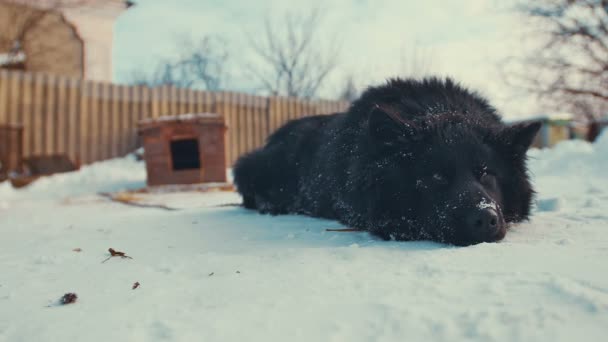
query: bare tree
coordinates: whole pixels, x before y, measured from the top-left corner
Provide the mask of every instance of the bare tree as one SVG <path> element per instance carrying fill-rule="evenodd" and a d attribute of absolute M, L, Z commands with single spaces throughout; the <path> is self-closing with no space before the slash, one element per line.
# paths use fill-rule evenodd
<path fill-rule="evenodd" d="M 135 85 L 142 85 L 152 87 L 167 85 L 183 88 L 191 88 L 192 82 L 189 77 L 187 78 L 183 78 L 180 71 L 175 69 L 173 62 L 166 60 L 158 63 L 154 70 L 148 72 L 138 69 L 131 72 L 128 83 Z"/>
<path fill-rule="evenodd" d="M 268 16 L 264 22 L 264 31 L 260 38 L 249 35 L 250 46 L 261 62 L 251 67 L 251 71 L 260 84 L 264 91 L 271 94 L 311 98 L 316 96 L 320 88 L 332 72 L 336 69 L 339 53 L 339 46 L 335 40 L 321 41 L 327 35 L 320 31 L 321 17 L 319 10 L 312 10 L 309 14 L 303 15 L 292 13 L 286 13 L 283 21 L 279 23 L 273 23 Z"/>
<path fill-rule="evenodd" d="M 608 0 L 537 0 L 522 4 L 519 8 L 529 20 L 538 47 L 525 57 L 512 57 L 507 59 L 502 69 L 507 83 L 516 87 L 537 95 L 546 104 L 551 104 L 562 109 L 566 108 L 591 120 L 606 114 L 602 110 L 608 103 Z"/>
<path fill-rule="evenodd" d="M 190 39 L 183 39 L 180 45 L 181 54 L 174 60 L 165 60 L 160 62 L 154 71 L 148 73 L 138 70 L 132 72 L 130 83 L 134 84 L 151 86 L 170 85 L 178 87 L 204 89 L 214 91 L 221 90 L 228 76 L 226 67 L 228 59 L 228 54 L 225 41 L 217 37 L 205 37 L 195 43 Z"/>
<path fill-rule="evenodd" d="M 395 70 L 385 76 L 387 77 L 406 77 L 421 78 L 430 74 L 436 65 L 436 59 L 433 51 L 429 48 L 424 47 L 415 42 L 404 44 L 402 49 L 400 55 L 396 55 L 397 59 Z M 367 78 L 374 66 L 367 65 L 366 70 L 358 69 L 358 71 L 346 73 L 338 89 L 338 99 L 346 101 L 351 101 L 355 100 L 359 97 L 362 90 L 364 90 L 361 83 L 355 81 Z"/>
<path fill-rule="evenodd" d="M 433 52 L 430 48 L 422 46 L 416 42 L 404 45 L 401 52 L 400 69 L 400 75 L 408 77 L 420 77 L 427 76 L 431 71 L 435 63 L 435 60 Z"/>
<path fill-rule="evenodd" d="M 347 101 L 351 102 L 355 100 L 359 97 L 359 91 L 355 83 L 354 76 L 352 75 L 348 75 L 345 80 L 341 91 L 340 91 L 338 99 L 340 100 Z"/>

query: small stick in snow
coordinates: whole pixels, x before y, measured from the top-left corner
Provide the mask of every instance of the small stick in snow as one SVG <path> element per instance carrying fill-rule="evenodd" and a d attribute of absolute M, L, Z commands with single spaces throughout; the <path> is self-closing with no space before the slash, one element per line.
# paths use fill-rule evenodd
<path fill-rule="evenodd" d="M 111 256 L 101 262 L 104 263 L 113 257 L 120 257 L 124 259 L 125 258 L 134 259 L 131 257 L 126 255 L 124 252 L 116 251 L 112 248 L 109 248 L 110 255 Z"/>
<path fill-rule="evenodd" d="M 73 251 L 76 252 L 80 252 L 83 250 L 80 248 L 74 248 Z"/>
<path fill-rule="evenodd" d="M 213 276 L 214 274 L 214 272 L 210 272 L 212 273 L 208 274 L 208 276 Z"/>
<path fill-rule="evenodd" d="M 60 304 L 63 305 L 72 304 L 76 302 L 78 298 L 78 296 L 74 293 L 65 293 L 60 300 Z"/>
<path fill-rule="evenodd" d="M 242 207 L 242 204 L 240 203 L 225 203 L 227 204 L 222 204 L 216 205 L 213 207 Z"/>
<path fill-rule="evenodd" d="M 140 284 L 139 282 L 135 282 L 132 287 L 133 290 L 137 289 L 140 285 Z"/>
<path fill-rule="evenodd" d="M 162 209 L 170 211 L 175 211 L 180 209 L 165 206 L 167 205 L 156 204 L 152 204 L 142 203 L 136 202 L 136 199 L 132 196 L 127 195 L 123 194 L 114 195 L 109 193 L 99 193 L 99 195 L 107 198 L 113 201 L 132 206 L 146 208 L 155 208 Z"/>
<path fill-rule="evenodd" d="M 337 232 L 361 232 L 364 230 L 353 228 L 344 228 L 342 229 L 326 229 L 326 231 Z"/>

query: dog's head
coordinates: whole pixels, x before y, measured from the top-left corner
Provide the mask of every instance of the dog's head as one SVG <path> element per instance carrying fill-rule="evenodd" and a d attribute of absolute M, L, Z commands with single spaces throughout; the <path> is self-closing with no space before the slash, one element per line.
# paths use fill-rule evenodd
<path fill-rule="evenodd" d="M 378 227 L 373 227 L 379 235 L 400 240 L 425 239 L 461 245 L 498 241 L 504 237 L 509 223 L 528 218 L 533 192 L 526 169 L 526 152 L 541 126 L 537 121 L 508 126 L 499 123 L 491 124 L 476 121 L 476 116 L 463 113 L 443 114 L 411 122 L 389 109 L 375 106 L 369 117 L 369 143 L 375 150 L 375 159 L 370 166 L 373 181 L 369 183 Z"/>

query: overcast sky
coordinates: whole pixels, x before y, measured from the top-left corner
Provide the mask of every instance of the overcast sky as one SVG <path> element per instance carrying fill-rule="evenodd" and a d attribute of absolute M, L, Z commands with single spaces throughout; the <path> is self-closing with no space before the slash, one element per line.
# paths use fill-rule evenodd
<path fill-rule="evenodd" d="M 321 31 L 328 37 L 337 37 L 341 44 L 340 67 L 322 90 L 320 96 L 328 98 L 336 95 L 347 74 L 353 74 L 359 86 L 378 83 L 387 78 L 417 71 L 438 75 L 449 75 L 487 96 L 505 115 L 509 117 L 536 114 L 529 100 L 504 85 L 499 76 L 497 65 L 505 57 L 519 52 L 522 21 L 511 8 L 512 0 L 437 0 L 418 1 L 408 0 L 334 0 L 330 1 L 312 0 L 305 1 L 255 0 L 137 0 L 137 5 L 121 15 L 116 25 L 114 56 L 115 79 L 126 82 L 132 70 L 143 68 L 149 70 L 160 60 L 178 54 L 178 41 L 181 36 L 196 38 L 208 35 L 219 35 L 229 42 L 230 60 L 233 66 L 229 87 L 247 91 L 253 89 L 254 83 L 238 69 L 244 67 L 252 57 L 244 32 L 263 32 L 263 22 L 265 15 L 278 17 L 287 10 L 306 13 L 312 8 L 321 8 L 324 15 Z M 426 59 L 421 70 L 412 70 L 412 59 Z"/>

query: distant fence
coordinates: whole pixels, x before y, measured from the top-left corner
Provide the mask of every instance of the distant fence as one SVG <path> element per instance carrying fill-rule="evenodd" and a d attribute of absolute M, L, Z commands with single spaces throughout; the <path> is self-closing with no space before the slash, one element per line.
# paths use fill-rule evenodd
<path fill-rule="evenodd" d="M 340 101 L 312 101 L 282 97 L 266 97 L 230 92 L 217 92 L 199 91 L 165 86 L 153 88 L 110 84 L 52 75 L 0 70 L 0 124 L 23 124 L 23 156 L 63 153 L 84 164 L 125 155 L 138 147 L 137 124 L 141 119 L 195 112 L 214 112 L 224 116 L 227 126 L 227 163 L 232 164 L 239 155 L 261 145 L 268 135 L 288 120 L 315 114 L 326 114 L 345 110 L 349 103 Z"/>

